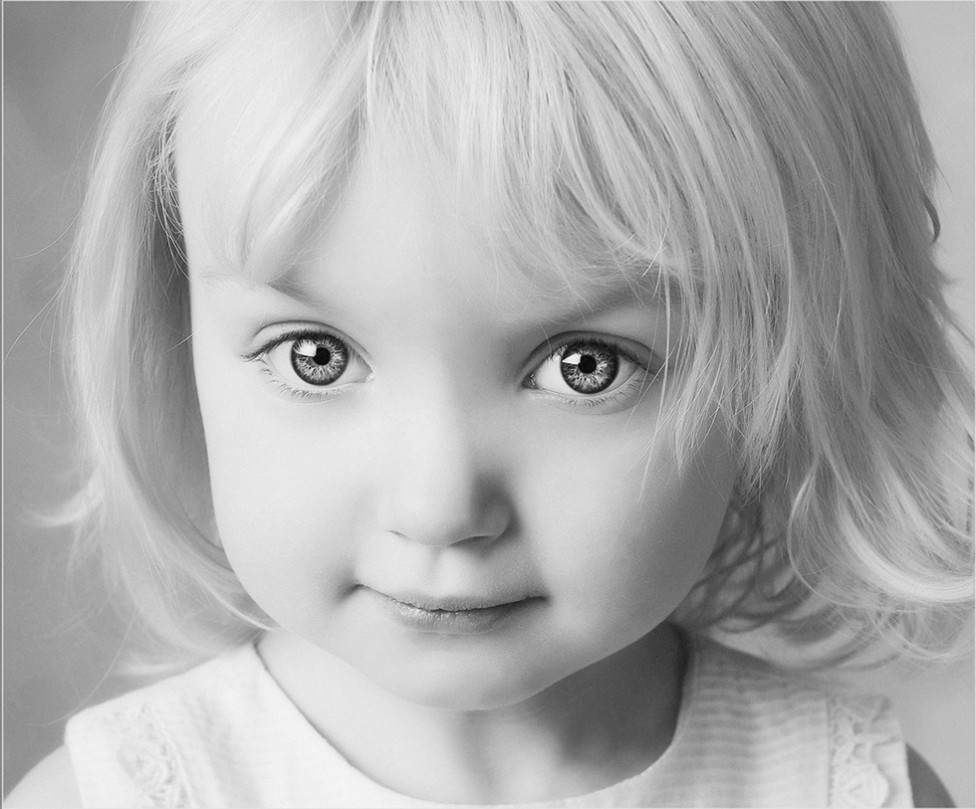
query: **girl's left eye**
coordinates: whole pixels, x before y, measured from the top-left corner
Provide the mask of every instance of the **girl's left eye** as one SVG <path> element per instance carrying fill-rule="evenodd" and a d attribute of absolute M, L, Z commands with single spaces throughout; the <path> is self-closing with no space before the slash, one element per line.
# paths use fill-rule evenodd
<path fill-rule="evenodd" d="M 270 376 L 280 392 L 302 399 L 326 398 L 337 393 L 348 384 L 365 381 L 370 376 L 371 371 L 359 354 L 344 340 L 333 334 L 326 332 L 303 330 L 278 336 L 244 359 L 261 360 L 264 365 L 263 372 Z"/>
<path fill-rule="evenodd" d="M 652 366 L 652 360 L 642 361 L 632 351 L 606 340 L 594 338 L 579 338 L 562 344 L 543 361 L 527 379 L 527 387 L 555 394 L 571 405 L 584 404 L 595 406 L 621 401 L 640 394 L 662 368 Z"/>

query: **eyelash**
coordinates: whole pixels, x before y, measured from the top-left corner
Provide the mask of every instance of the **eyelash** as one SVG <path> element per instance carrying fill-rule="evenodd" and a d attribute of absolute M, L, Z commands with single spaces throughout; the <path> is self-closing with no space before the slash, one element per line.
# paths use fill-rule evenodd
<path fill-rule="evenodd" d="M 541 395 L 558 399 L 560 404 L 573 408 L 583 407 L 590 409 L 604 408 L 645 391 L 650 385 L 665 369 L 666 363 L 660 361 L 655 354 L 651 354 L 650 360 L 643 360 L 623 344 L 604 337 L 589 336 L 585 334 L 570 334 L 549 343 L 556 348 L 549 352 L 541 362 L 534 363 L 533 371 L 525 379 L 531 381 L 544 363 L 561 358 L 561 354 L 568 346 L 578 343 L 595 346 L 608 350 L 633 363 L 643 373 L 635 373 L 621 386 L 603 394 L 591 395 L 566 396 L 549 390 L 535 388 Z"/>
<path fill-rule="evenodd" d="M 319 390 L 313 391 L 291 385 L 278 376 L 267 360 L 268 355 L 275 349 L 283 344 L 296 342 L 302 340 L 314 340 L 329 337 L 340 341 L 345 345 L 351 357 L 359 358 L 362 363 L 361 355 L 346 338 L 321 328 L 316 329 L 303 328 L 288 331 L 269 340 L 252 352 L 242 355 L 242 359 L 248 362 L 260 362 L 262 366 L 258 372 L 267 377 L 276 394 L 284 395 L 295 400 L 306 403 L 315 403 L 325 401 L 341 394 L 346 386 L 353 383 L 337 384 L 333 386 L 324 386 Z"/>
<path fill-rule="evenodd" d="M 599 409 L 626 399 L 647 389 L 666 367 L 666 363 L 660 361 L 652 353 L 650 361 L 640 359 L 635 353 L 622 344 L 603 337 L 592 337 L 585 334 L 572 334 L 558 339 L 556 347 L 547 354 L 544 359 L 534 364 L 532 372 L 523 379 L 523 387 L 536 391 L 539 395 L 558 400 L 560 404 L 573 408 Z M 544 363 L 557 359 L 566 348 L 576 342 L 600 347 L 616 354 L 634 364 L 643 373 L 635 373 L 623 384 L 607 393 L 592 395 L 566 396 L 550 390 L 530 387 L 530 383 Z M 248 362 L 260 362 L 262 366 L 259 371 L 274 388 L 275 393 L 306 403 L 321 402 L 342 394 L 347 386 L 354 383 L 337 384 L 314 391 L 296 387 L 281 379 L 267 362 L 268 354 L 281 345 L 302 340 L 313 340 L 328 337 L 339 340 L 346 346 L 350 354 L 364 364 L 360 354 L 345 338 L 324 329 L 294 329 L 274 337 L 255 350 L 242 355 L 242 359 Z"/>
<path fill-rule="evenodd" d="M 275 392 L 303 402 L 320 402 L 338 394 L 338 390 L 334 390 L 324 389 L 320 392 L 315 392 L 291 386 L 279 379 L 271 368 L 265 365 L 259 372 L 267 377 Z"/>

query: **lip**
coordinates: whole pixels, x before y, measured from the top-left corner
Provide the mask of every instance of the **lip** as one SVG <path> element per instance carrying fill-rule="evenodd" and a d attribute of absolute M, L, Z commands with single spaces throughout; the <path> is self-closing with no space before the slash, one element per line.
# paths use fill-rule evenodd
<path fill-rule="evenodd" d="M 391 595 L 365 588 L 377 596 L 384 610 L 397 621 L 413 629 L 452 634 L 478 634 L 488 632 L 500 627 L 541 601 L 539 596 L 518 597 L 511 599 L 493 599 L 475 596 L 465 597 L 432 597 L 410 594 Z"/>

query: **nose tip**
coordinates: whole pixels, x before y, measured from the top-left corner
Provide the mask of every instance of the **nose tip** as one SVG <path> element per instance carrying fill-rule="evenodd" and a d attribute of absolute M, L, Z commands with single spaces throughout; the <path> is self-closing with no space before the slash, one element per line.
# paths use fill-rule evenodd
<path fill-rule="evenodd" d="M 495 541 L 504 534 L 511 520 L 510 510 L 500 500 L 492 499 L 487 502 L 473 502 L 468 509 L 448 512 L 434 503 L 417 501 L 408 509 L 401 509 L 397 519 L 388 530 L 393 534 L 414 543 L 433 547 L 466 544 L 472 546 L 488 544 Z"/>
<path fill-rule="evenodd" d="M 387 474 L 379 476 L 383 488 L 378 493 L 380 526 L 383 530 L 418 543 L 431 546 L 491 541 L 506 533 L 513 514 L 504 486 L 497 436 L 473 424 L 471 414 L 466 418 L 456 410 L 415 408 L 411 422 L 389 434 L 383 459 Z"/>

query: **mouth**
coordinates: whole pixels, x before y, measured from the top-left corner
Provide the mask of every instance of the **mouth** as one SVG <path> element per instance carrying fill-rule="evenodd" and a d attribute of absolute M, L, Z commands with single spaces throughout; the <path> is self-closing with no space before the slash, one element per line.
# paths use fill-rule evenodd
<path fill-rule="evenodd" d="M 531 609 L 543 600 L 541 596 L 528 596 L 502 599 L 473 596 L 441 597 L 436 598 L 414 594 L 399 594 L 395 596 L 364 588 L 379 598 L 383 608 L 398 622 L 414 629 L 453 634 L 481 633 L 499 628 L 515 617 Z"/>

